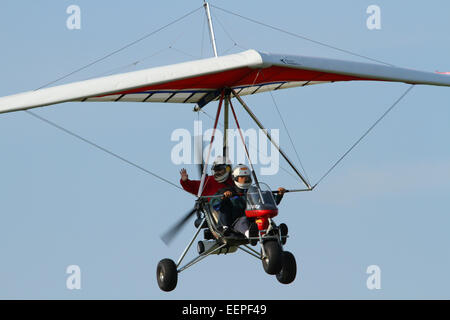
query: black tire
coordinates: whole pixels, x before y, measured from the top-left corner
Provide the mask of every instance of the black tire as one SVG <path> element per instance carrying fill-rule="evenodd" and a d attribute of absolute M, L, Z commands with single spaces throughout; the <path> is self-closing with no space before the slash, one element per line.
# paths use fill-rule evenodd
<path fill-rule="evenodd" d="M 177 268 L 175 262 L 170 259 L 163 259 L 158 263 L 157 268 L 157 273 L 156 271 L 158 285 L 161 290 L 168 292 L 174 290 L 177 284 L 178 277 L 178 273 Z"/>
<path fill-rule="evenodd" d="M 287 284 L 291 283 L 295 280 L 297 271 L 297 267 L 296 262 L 294 255 L 291 252 L 285 251 L 282 254 L 282 267 L 279 273 L 277 273 L 276 277 L 279 282 L 283 284 Z"/>
<path fill-rule="evenodd" d="M 266 257 L 262 259 L 263 269 L 264 267 L 265 272 L 271 275 L 274 275 L 280 272 L 282 267 L 282 249 L 278 241 L 274 240 L 270 240 L 263 243 L 265 254 L 266 252 Z"/>
<path fill-rule="evenodd" d="M 203 242 L 202 241 L 198 241 L 197 248 L 198 254 L 200 255 L 205 252 L 205 247 Z"/>
<path fill-rule="evenodd" d="M 285 245 L 287 241 L 287 237 L 285 237 L 288 233 L 288 228 L 286 224 L 282 223 L 281 223 L 278 228 L 280 236 L 281 236 L 281 241 L 282 245 Z"/>

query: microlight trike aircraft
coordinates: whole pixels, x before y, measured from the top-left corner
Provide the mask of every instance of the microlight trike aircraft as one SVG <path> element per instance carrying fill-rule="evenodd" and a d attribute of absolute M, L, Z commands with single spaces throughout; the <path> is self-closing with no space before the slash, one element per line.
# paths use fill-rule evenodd
<path fill-rule="evenodd" d="M 247 50 L 240 53 L 218 56 L 216 46 L 209 5 L 205 1 L 204 6 L 207 17 L 214 57 L 210 58 L 129 72 L 30 91 L 0 98 L 0 113 L 23 111 L 31 113 L 30 109 L 54 105 L 66 102 L 142 102 L 195 104 L 194 110 L 198 112 L 207 107 L 214 108 L 213 102 L 218 101 L 214 126 L 216 130 L 222 107 L 224 112 L 224 129 L 229 127 L 229 111 L 232 112 L 236 125 L 240 129 L 232 102 L 237 101 L 280 153 L 291 167 L 306 188 L 289 190 L 288 192 L 313 191 L 317 184 L 311 185 L 276 142 L 272 138 L 254 112 L 243 100 L 244 96 L 278 90 L 319 84 L 350 81 L 378 81 L 406 83 L 412 85 L 396 103 L 408 93 L 414 85 L 450 86 L 450 74 L 420 71 L 383 64 L 358 62 L 290 54 L 268 53 L 255 50 Z M 208 199 L 212 197 L 201 194 L 206 177 L 208 158 L 202 170 L 201 182 L 194 208 L 163 237 L 169 241 L 192 216 L 197 215 L 196 230 L 194 236 L 176 263 L 169 259 L 161 260 L 157 267 L 157 280 L 161 290 L 168 291 L 175 289 L 178 279 L 178 274 L 212 254 L 231 253 L 239 249 L 261 260 L 265 271 L 270 274 L 274 274 L 281 283 L 291 283 L 296 275 L 296 265 L 294 256 L 283 248 L 288 237 L 287 227 L 283 224 L 276 225 L 273 219 L 278 213 L 271 189 L 257 179 L 251 160 L 246 153 L 255 183 L 248 191 L 246 215 L 258 221 L 259 233 L 257 239 L 224 236 L 217 227 L 217 212 L 211 209 Z M 182 267 L 182 262 L 201 230 L 205 230 L 204 239 L 198 243 L 197 248 L 199 255 Z M 248 244 L 255 239 L 261 247 L 260 251 L 255 250 Z M 208 154 L 209 158 L 214 135 L 213 133 Z M 226 156 L 226 142 L 223 155 Z"/>

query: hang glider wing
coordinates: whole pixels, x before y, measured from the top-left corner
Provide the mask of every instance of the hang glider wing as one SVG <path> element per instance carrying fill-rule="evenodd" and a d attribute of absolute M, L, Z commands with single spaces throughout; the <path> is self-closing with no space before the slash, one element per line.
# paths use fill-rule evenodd
<path fill-rule="evenodd" d="M 240 96 L 280 89 L 340 81 L 355 81 L 359 80 L 401 82 L 412 84 L 450 86 L 450 76 L 446 74 L 420 71 L 376 64 L 312 57 L 261 53 L 254 50 L 248 50 L 241 53 L 153 68 L 83 81 L 32 91 L 0 98 L 0 113 L 15 111 L 72 101 L 111 101 L 194 103 L 202 106 L 218 98 L 223 88 L 233 88 Z"/>

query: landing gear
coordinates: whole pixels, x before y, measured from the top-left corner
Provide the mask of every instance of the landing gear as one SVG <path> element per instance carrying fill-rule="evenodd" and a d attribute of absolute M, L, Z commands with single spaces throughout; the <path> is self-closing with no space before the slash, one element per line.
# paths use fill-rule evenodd
<path fill-rule="evenodd" d="M 170 259 L 163 259 L 158 263 L 157 270 L 157 279 L 158 285 L 161 290 L 168 292 L 174 290 L 177 284 L 178 276 L 177 266 L 176 266 L 175 262 Z"/>
<path fill-rule="evenodd" d="M 265 236 L 270 239 L 263 240 L 262 244 L 261 257 L 262 262 L 265 272 L 271 275 L 275 275 L 278 281 L 283 284 L 290 284 L 295 280 L 297 272 L 297 266 L 295 258 L 291 252 L 283 250 L 283 246 L 286 242 L 288 235 L 288 229 L 286 224 L 282 223 L 277 228 L 274 224 L 274 228 Z"/>
<path fill-rule="evenodd" d="M 291 252 L 287 251 L 283 251 L 282 254 L 282 267 L 280 271 L 276 274 L 276 277 L 279 282 L 283 284 L 288 284 L 294 281 L 296 276 L 297 271 L 297 267 L 295 258 L 293 254 Z"/>
<path fill-rule="evenodd" d="M 283 251 L 278 241 L 274 240 L 268 240 L 263 244 L 264 252 L 262 259 L 263 269 L 264 267 L 265 272 L 271 275 L 274 275 L 281 271 L 282 267 L 282 255 Z"/>

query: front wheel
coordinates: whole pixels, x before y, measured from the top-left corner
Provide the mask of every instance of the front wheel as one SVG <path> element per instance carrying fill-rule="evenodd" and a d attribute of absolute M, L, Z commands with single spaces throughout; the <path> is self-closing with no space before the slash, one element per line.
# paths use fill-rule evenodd
<path fill-rule="evenodd" d="M 274 275 L 281 271 L 282 265 L 282 249 L 278 241 L 271 240 L 267 241 L 263 244 L 266 256 L 262 258 L 262 262 L 264 270 L 270 275 Z"/>
<path fill-rule="evenodd" d="M 163 259 L 158 263 L 157 268 L 157 279 L 158 285 L 161 290 L 168 292 L 174 290 L 177 284 L 178 273 L 176 265 L 174 261 L 170 259 Z"/>
<path fill-rule="evenodd" d="M 279 282 L 283 284 L 288 284 L 294 281 L 296 276 L 297 270 L 297 268 L 296 261 L 294 256 L 291 252 L 285 251 L 282 254 L 282 267 L 279 273 L 277 273 L 276 277 Z"/>

